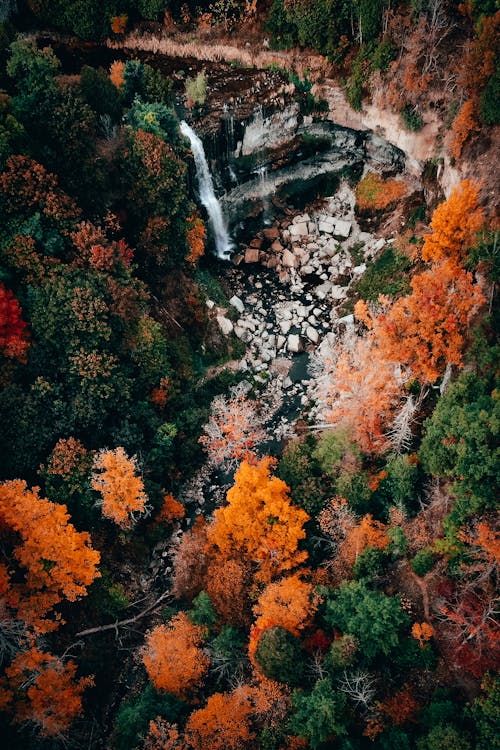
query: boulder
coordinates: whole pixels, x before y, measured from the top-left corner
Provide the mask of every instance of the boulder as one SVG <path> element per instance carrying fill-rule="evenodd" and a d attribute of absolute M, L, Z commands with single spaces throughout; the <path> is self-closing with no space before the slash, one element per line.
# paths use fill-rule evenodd
<path fill-rule="evenodd" d="M 300 338 L 298 334 L 289 334 L 287 342 L 287 348 L 289 352 L 293 353 L 297 353 L 302 350 L 302 344 Z"/>
<path fill-rule="evenodd" d="M 313 343 L 317 343 L 319 339 L 319 335 L 317 331 L 314 327 L 310 326 L 307 326 L 306 331 L 306 335 L 309 340 Z"/>
<path fill-rule="evenodd" d="M 354 323 L 354 316 L 353 314 L 349 314 L 338 319 L 336 323 L 342 323 L 346 325 L 353 325 Z"/>
<path fill-rule="evenodd" d="M 331 298 L 334 300 L 340 300 L 344 299 L 347 295 L 347 292 L 345 288 L 337 285 L 332 285 L 331 292 Z"/>
<path fill-rule="evenodd" d="M 299 223 L 290 225 L 289 229 L 291 238 L 292 237 L 308 236 L 308 227 L 306 222 Z"/>
<path fill-rule="evenodd" d="M 333 233 L 336 238 L 342 239 L 347 239 L 351 231 L 352 223 L 348 221 L 336 219 Z"/>
<path fill-rule="evenodd" d="M 307 276 L 308 275 L 314 274 L 315 269 L 314 268 L 314 267 L 310 265 L 306 265 L 302 267 L 301 272 L 302 274 Z"/>
<path fill-rule="evenodd" d="M 279 237 L 279 229 L 276 227 L 268 227 L 270 228 L 265 228 L 263 231 L 263 236 L 268 240 L 277 240 Z"/>
<path fill-rule="evenodd" d="M 241 315 L 244 311 L 244 305 L 242 301 L 238 296 L 234 295 L 229 301 L 229 302 Z"/>
<path fill-rule="evenodd" d="M 283 335 L 289 334 L 288 333 L 291 327 L 291 321 L 287 320 L 281 320 L 279 324 L 280 330 Z"/>
<path fill-rule="evenodd" d="M 353 274 L 358 276 L 363 274 L 364 273 L 365 273 L 367 267 L 365 263 L 363 263 L 353 268 L 352 271 Z"/>
<path fill-rule="evenodd" d="M 213 309 L 215 305 L 215 303 L 213 300 L 207 299 L 206 301 L 206 305 L 209 310 Z"/>
<path fill-rule="evenodd" d="M 216 318 L 218 324 L 221 330 L 224 335 L 229 335 L 233 330 L 233 323 L 229 319 L 219 314 Z"/>
<path fill-rule="evenodd" d="M 248 247 L 245 251 L 245 263 L 249 264 L 252 263 L 257 263 L 259 260 L 259 248 Z"/>
<path fill-rule="evenodd" d="M 283 251 L 283 247 L 279 239 L 277 239 L 272 243 L 271 248 L 271 250 L 276 253 L 280 253 Z"/>
<path fill-rule="evenodd" d="M 284 249 L 282 257 L 282 265 L 288 268 L 293 268 L 297 267 L 298 263 L 298 259 L 289 249 Z"/>
<path fill-rule="evenodd" d="M 325 234 L 333 234 L 334 226 L 335 225 L 322 221 L 321 220 L 318 224 L 318 229 L 320 233 Z"/>

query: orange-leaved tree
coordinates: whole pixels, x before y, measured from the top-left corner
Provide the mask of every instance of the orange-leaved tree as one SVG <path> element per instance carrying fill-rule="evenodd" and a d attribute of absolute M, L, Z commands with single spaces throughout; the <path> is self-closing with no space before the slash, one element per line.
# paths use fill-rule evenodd
<path fill-rule="evenodd" d="M 258 617 L 271 621 L 275 625 L 285 628 L 295 635 L 310 624 L 319 604 L 319 596 L 315 594 L 313 585 L 301 579 L 300 574 L 296 573 L 276 582 L 270 583 L 263 591 L 254 607 L 254 612 Z"/>
<path fill-rule="evenodd" d="M 154 721 L 150 721 L 149 730 L 141 750 L 183 750 L 186 746 L 177 726 L 170 723 L 158 716 Z"/>
<path fill-rule="evenodd" d="M 115 34 L 124 34 L 128 20 L 128 14 L 120 14 L 122 15 L 113 16 L 111 19 L 111 31 Z"/>
<path fill-rule="evenodd" d="M 206 577 L 206 591 L 214 608 L 224 623 L 236 625 L 245 625 L 249 618 L 249 584 L 250 574 L 249 567 L 244 560 L 231 558 L 227 559 L 217 556 L 209 562 Z"/>
<path fill-rule="evenodd" d="M 225 462 L 235 464 L 245 458 L 249 458 L 254 446 L 266 439 L 267 435 L 261 424 L 256 402 L 248 399 L 241 393 L 231 398 L 227 399 L 222 396 L 216 397 L 212 403 L 209 421 L 203 428 L 205 433 L 198 440 L 208 454 L 212 462 L 216 463 Z"/>
<path fill-rule="evenodd" d="M 200 217 L 196 216 L 192 216 L 188 218 L 186 238 L 188 248 L 188 252 L 186 259 L 190 265 L 195 266 L 197 262 L 203 255 L 205 250 L 206 230 L 204 223 Z"/>
<path fill-rule="evenodd" d="M 33 722 L 39 729 L 42 735 L 50 737 L 64 737 L 74 719 L 82 713 L 82 692 L 94 683 L 91 677 L 76 678 L 76 664 L 71 660 L 65 662 L 49 653 L 43 652 L 33 645 L 31 648 L 17 655 L 5 672 L 6 677 L 0 681 L 3 695 L 0 704 L 2 710 L 13 709 L 15 723 Z"/>
<path fill-rule="evenodd" d="M 102 512 L 104 516 L 112 520 L 122 528 L 126 529 L 131 527 L 135 521 L 138 514 L 145 513 L 147 500 L 142 479 L 136 475 L 137 469 L 137 463 L 135 457 L 129 458 L 122 447 L 118 447 L 114 450 L 103 450 L 99 452 L 94 461 L 94 470 L 92 478 L 92 488 L 102 495 Z"/>
<path fill-rule="evenodd" d="M 184 518 L 185 514 L 185 506 L 174 497 L 171 493 L 167 493 L 164 497 L 162 506 L 155 518 L 155 521 L 169 524 L 176 520 Z"/>
<path fill-rule="evenodd" d="M 368 547 L 370 547 L 381 550 L 386 548 L 390 542 L 386 526 L 381 522 L 377 521 L 372 518 L 371 514 L 367 514 L 362 518 L 360 522 L 351 528 L 347 533 L 344 539 L 339 546 L 338 551 L 338 556 L 342 558 L 347 564 L 352 565 L 360 554 Z"/>
<path fill-rule="evenodd" d="M 483 295 L 478 285 L 473 283 L 472 275 L 462 269 L 452 261 L 447 259 L 434 264 L 432 268 L 414 276 L 411 281 L 412 293 L 391 303 L 386 297 L 379 297 L 384 311 L 374 318 L 363 301 L 356 303 L 355 314 L 373 329 L 382 360 L 403 365 L 410 370 L 408 378 L 414 377 L 424 383 L 434 383 L 443 373 L 448 363 L 460 366 L 469 322 L 484 301 Z"/>
<path fill-rule="evenodd" d="M 157 626 L 147 634 L 145 643 L 142 650 L 142 658 L 149 677 L 157 689 L 166 691 L 178 696 L 183 697 L 200 683 L 208 669 L 209 659 L 200 646 L 204 637 L 204 629 L 190 621 L 185 613 L 182 612 L 172 618 L 168 624 Z"/>
<path fill-rule="evenodd" d="M 241 687 L 230 693 L 215 693 L 209 698 L 205 707 L 192 713 L 186 724 L 186 736 L 193 750 L 240 750 L 249 746 L 248 744 L 255 736 L 250 727 L 250 719 L 252 711 L 252 704 L 245 688 Z"/>
<path fill-rule="evenodd" d="M 254 465 L 244 460 L 235 475 L 235 484 L 227 493 L 228 505 L 216 511 L 213 524 L 208 528 L 208 539 L 223 556 L 228 557 L 234 553 L 256 566 L 256 580 L 268 581 L 285 571 L 295 567 L 307 559 L 307 552 L 299 550 L 299 542 L 307 536 L 303 526 L 310 518 L 305 511 L 291 504 L 288 486 L 278 478 L 270 475 L 273 459 L 266 457 Z"/>
<path fill-rule="evenodd" d="M 442 203 L 435 209 L 431 222 L 431 233 L 426 236 L 422 250 L 422 259 L 433 262 L 448 259 L 458 263 L 464 260 L 467 252 L 476 242 L 478 231 L 484 226 L 485 220 L 483 211 L 478 204 L 478 186 L 470 180 L 463 180 L 453 191 L 448 199 Z"/>
<path fill-rule="evenodd" d="M 111 64 L 110 71 L 110 79 L 113 84 L 117 89 L 122 90 L 125 82 L 124 73 L 125 64 L 121 61 L 115 61 Z"/>
<path fill-rule="evenodd" d="M 421 623 L 415 622 L 412 626 L 412 636 L 419 642 L 419 646 L 423 647 L 427 641 L 428 641 L 432 638 L 434 634 L 434 630 L 432 626 L 425 621 Z"/>
<path fill-rule="evenodd" d="M 0 484 L 0 528 L 3 535 L 6 531 L 6 544 L 12 544 L 12 564 L 7 577 L 3 579 L 3 594 L 8 604 L 26 624 L 43 632 L 58 628 L 58 620 L 46 619 L 55 606 L 64 600 L 74 601 L 87 593 L 87 588 L 99 574 L 97 568 L 100 558 L 99 553 L 90 547 L 90 534 L 77 531 L 70 522 L 66 507 L 40 497 L 38 488 L 28 489 L 25 481 L 13 480 Z"/>
<path fill-rule="evenodd" d="M 318 606 L 319 598 L 314 592 L 314 586 L 300 578 L 300 574 L 295 573 L 274 583 L 270 583 L 263 591 L 254 607 L 254 613 L 258 616 L 251 630 L 249 645 L 249 654 L 253 663 L 259 639 L 264 631 L 271 627 L 278 626 L 296 635 L 310 624 Z"/>

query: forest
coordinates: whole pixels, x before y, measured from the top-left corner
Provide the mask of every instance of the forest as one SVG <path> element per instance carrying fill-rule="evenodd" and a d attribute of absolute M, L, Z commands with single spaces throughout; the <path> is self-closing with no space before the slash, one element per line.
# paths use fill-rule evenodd
<path fill-rule="evenodd" d="M 500 747 L 499 477 L 500 459 L 498 144 L 500 115 L 498 0 L 5 0 L 0 5 L 0 739 L 5 750 L 370 750 L 493 750 Z M 217 257 L 212 208 L 201 190 L 199 161 L 180 121 L 188 121 L 203 143 L 213 200 L 227 212 L 249 184 L 229 227 L 232 259 Z M 404 135 L 393 148 L 381 136 L 336 129 L 338 96 L 352 117 L 374 111 L 388 113 Z M 317 175 L 331 155 L 344 158 L 333 181 Z M 414 142 L 434 156 L 413 161 L 402 152 Z M 244 62 L 258 51 L 266 64 Z"/>

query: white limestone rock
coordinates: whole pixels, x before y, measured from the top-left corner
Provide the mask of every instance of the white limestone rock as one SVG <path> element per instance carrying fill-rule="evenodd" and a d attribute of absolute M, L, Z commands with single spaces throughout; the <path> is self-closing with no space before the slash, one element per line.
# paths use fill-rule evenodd
<path fill-rule="evenodd" d="M 313 326 L 309 325 L 306 329 L 306 335 L 309 340 L 313 343 L 315 344 L 319 341 L 319 336 L 318 332 Z"/>
<path fill-rule="evenodd" d="M 218 324 L 221 330 L 224 335 L 229 335 L 233 330 L 233 323 L 229 319 L 219 314 L 216 318 Z"/>
<path fill-rule="evenodd" d="M 302 345 L 299 334 L 289 334 L 287 342 L 287 348 L 289 352 L 293 353 L 297 353 L 302 350 Z"/>
<path fill-rule="evenodd" d="M 346 239 L 349 237 L 352 227 L 352 222 L 337 219 L 335 222 L 335 228 L 333 232 L 332 232 L 337 238 L 342 239 Z"/>
<path fill-rule="evenodd" d="M 236 295 L 234 295 L 229 301 L 229 302 L 241 315 L 244 311 L 244 304 L 242 300 Z"/>
<path fill-rule="evenodd" d="M 282 265 L 287 268 L 293 268 L 297 267 L 298 263 L 298 259 L 294 253 L 287 249 L 284 249 L 282 257 Z"/>

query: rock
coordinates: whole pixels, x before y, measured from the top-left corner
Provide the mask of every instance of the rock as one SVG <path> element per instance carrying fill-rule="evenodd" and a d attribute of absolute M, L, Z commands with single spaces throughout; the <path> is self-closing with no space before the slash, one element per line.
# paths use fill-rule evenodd
<path fill-rule="evenodd" d="M 334 226 L 333 224 L 328 223 L 324 221 L 320 221 L 318 224 L 318 229 L 320 233 L 325 234 L 333 234 Z"/>
<path fill-rule="evenodd" d="M 353 325 L 354 323 L 354 316 L 353 314 L 349 314 L 337 320 L 337 323 L 342 323 L 346 325 Z"/>
<path fill-rule="evenodd" d="M 283 247 L 279 239 L 277 239 L 272 243 L 271 248 L 271 250 L 277 254 L 281 254 L 283 250 Z"/>
<path fill-rule="evenodd" d="M 306 223 L 310 221 L 310 217 L 308 213 L 301 215 L 299 215 L 295 216 L 292 223 L 294 225 L 300 224 L 302 223 Z"/>
<path fill-rule="evenodd" d="M 290 225 L 289 229 L 291 238 L 295 237 L 306 236 L 308 235 L 308 228 L 307 223 L 303 222 L 304 223 L 299 223 Z"/>
<path fill-rule="evenodd" d="M 257 263 L 259 260 L 259 248 L 248 247 L 245 251 L 245 263 L 249 264 L 252 263 Z"/>
<path fill-rule="evenodd" d="M 241 315 L 244 311 L 244 305 L 242 301 L 238 296 L 234 295 L 229 301 L 229 302 Z"/>
<path fill-rule="evenodd" d="M 279 231 L 277 227 L 271 227 L 269 228 L 265 228 L 263 231 L 263 236 L 268 240 L 275 240 L 279 239 Z"/>
<path fill-rule="evenodd" d="M 315 288 L 315 292 L 316 296 L 321 300 L 327 299 L 326 298 L 333 286 L 333 284 L 329 281 L 327 281 Z"/>
<path fill-rule="evenodd" d="M 347 239 L 351 231 L 352 226 L 352 222 L 341 220 L 335 220 L 335 227 L 333 232 L 334 236 L 340 239 Z"/>
<path fill-rule="evenodd" d="M 286 335 L 289 331 L 291 327 L 291 321 L 287 320 L 282 320 L 279 324 L 280 329 L 283 335 Z"/>
<path fill-rule="evenodd" d="M 302 267 L 301 272 L 302 274 L 307 276 L 308 275 L 314 274 L 315 269 L 314 268 L 314 267 L 310 265 L 306 265 Z"/>
<path fill-rule="evenodd" d="M 306 224 L 308 224 L 308 233 L 309 235 L 313 235 L 317 233 L 317 227 L 315 223 L 310 221 Z"/>
<path fill-rule="evenodd" d="M 221 330 L 224 335 L 229 335 L 233 330 L 233 323 L 229 319 L 219 314 L 216 318 L 218 324 Z"/>
<path fill-rule="evenodd" d="M 314 327 L 310 326 L 307 326 L 306 331 L 306 335 L 309 340 L 313 343 L 317 343 L 319 339 L 319 335 L 317 331 Z"/>
<path fill-rule="evenodd" d="M 332 285 L 331 292 L 331 298 L 334 300 L 340 300 L 344 299 L 347 295 L 347 292 L 345 288 L 337 285 Z"/>
<path fill-rule="evenodd" d="M 280 350 L 283 348 L 286 342 L 286 338 L 285 336 L 280 334 L 280 335 L 277 336 L 277 349 Z"/>
<path fill-rule="evenodd" d="M 213 309 L 215 305 L 215 303 L 213 300 L 207 299 L 206 301 L 206 305 L 209 310 Z"/>
<path fill-rule="evenodd" d="M 336 255 L 338 248 L 338 246 L 336 242 L 333 238 L 329 238 L 324 246 L 324 250 L 325 254 L 332 258 Z"/>
<path fill-rule="evenodd" d="M 286 389 L 290 388 L 292 386 L 292 382 L 289 376 L 287 376 L 283 381 L 283 388 Z"/>
<path fill-rule="evenodd" d="M 383 248 L 385 246 L 386 242 L 384 238 L 380 238 L 374 245 L 372 250 L 373 252 L 377 252 Z"/>
<path fill-rule="evenodd" d="M 352 269 L 352 273 L 355 275 L 361 275 L 365 272 L 367 267 L 365 263 L 364 263 L 357 266 Z"/>
<path fill-rule="evenodd" d="M 298 263 L 298 259 L 292 252 L 287 249 L 284 249 L 282 257 L 282 265 L 288 268 L 293 268 L 297 267 Z"/>
<path fill-rule="evenodd" d="M 289 352 L 293 353 L 297 353 L 302 350 L 302 345 L 298 334 L 289 334 L 287 342 L 287 348 Z"/>

